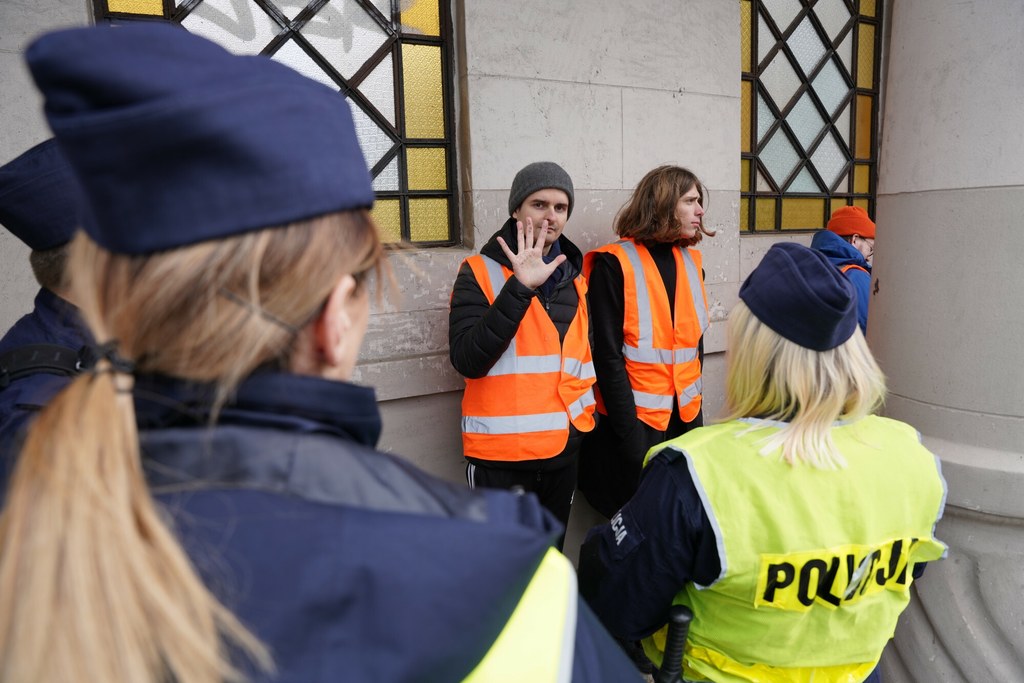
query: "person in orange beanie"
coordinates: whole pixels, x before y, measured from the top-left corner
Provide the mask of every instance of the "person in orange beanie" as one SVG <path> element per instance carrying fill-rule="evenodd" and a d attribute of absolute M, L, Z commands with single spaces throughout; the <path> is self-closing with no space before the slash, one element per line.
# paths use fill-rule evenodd
<path fill-rule="evenodd" d="M 857 296 L 858 322 L 862 332 L 866 332 L 871 276 L 871 262 L 873 254 L 876 226 L 863 208 L 856 206 L 842 206 L 834 211 L 827 225 L 827 229 L 815 234 L 810 247 L 822 253 L 853 283 Z"/>

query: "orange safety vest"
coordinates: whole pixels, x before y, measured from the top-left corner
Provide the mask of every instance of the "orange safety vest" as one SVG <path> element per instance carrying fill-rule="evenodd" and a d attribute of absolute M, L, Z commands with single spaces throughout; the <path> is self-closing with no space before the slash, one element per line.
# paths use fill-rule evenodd
<path fill-rule="evenodd" d="M 709 323 L 709 313 L 702 275 L 702 255 L 697 249 L 674 247 L 673 252 L 676 268 L 676 285 L 674 295 L 674 321 L 660 273 L 648 249 L 642 244 L 627 238 L 587 253 L 584 260 L 584 276 L 589 278 L 594 254 L 601 252 L 615 255 L 621 266 L 624 279 L 624 322 L 622 351 L 636 406 L 637 417 L 652 428 L 663 431 L 667 428 L 673 407 L 677 403 L 680 417 L 689 423 L 698 415 L 702 401 L 702 381 L 698 345 Z M 598 413 L 607 414 L 598 391 Z"/>
<path fill-rule="evenodd" d="M 483 378 L 467 379 L 462 405 L 462 427 L 465 456 L 486 460 L 515 461 L 546 459 L 560 454 L 568 441 L 570 421 L 581 432 L 591 431 L 595 424 L 594 369 L 588 335 L 589 328 L 585 280 L 579 275 L 573 281 L 578 297 L 577 311 L 562 342 L 556 328 L 538 298 L 533 299 L 511 343 Z M 486 256 L 476 255 L 465 260 L 491 305 L 513 271 Z"/>

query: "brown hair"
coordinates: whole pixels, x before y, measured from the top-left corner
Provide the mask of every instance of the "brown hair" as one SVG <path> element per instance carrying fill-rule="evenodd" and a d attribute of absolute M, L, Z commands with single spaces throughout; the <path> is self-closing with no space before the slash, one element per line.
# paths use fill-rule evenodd
<path fill-rule="evenodd" d="M 66 269 L 69 249 L 69 244 L 67 243 L 54 248 L 45 250 L 34 250 L 30 252 L 29 259 L 34 276 L 40 286 L 58 293 L 62 291 L 67 285 Z"/>
<path fill-rule="evenodd" d="M 702 217 L 699 231 L 692 238 L 680 239 L 681 226 L 674 215 L 679 199 L 696 186 L 699 196 L 701 207 L 706 207 L 707 194 L 703 185 L 694 173 L 685 168 L 671 165 L 662 165 L 648 172 L 641 180 L 615 218 L 614 227 L 616 234 L 623 238 L 628 237 L 644 244 L 671 243 L 686 247 L 699 243 L 704 235 L 712 236 L 716 233 L 705 228 Z"/>
<path fill-rule="evenodd" d="M 18 459 L 0 519 L 0 681 L 45 681 L 86 680 L 140 683 L 210 683 L 241 678 L 228 651 L 243 653 L 265 670 L 273 668 L 268 651 L 203 584 L 169 526 L 171 519 L 153 499 L 143 475 L 131 388 L 132 379 L 102 360 L 96 371 L 79 376 L 38 416 Z M 216 383 L 219 403 L 259 364 L 290 356 L 296 332 L 313 320 L 335 284 L 346 274 L 387 270 L 376 229 L 366 211 L 353 211 L 143 256 L 110 254 L 82 234 L 73 243 L 70 258 L 73 294 L 97 341 L 117 339 L 119 356 L 135 363 L 139 370 Z"/>

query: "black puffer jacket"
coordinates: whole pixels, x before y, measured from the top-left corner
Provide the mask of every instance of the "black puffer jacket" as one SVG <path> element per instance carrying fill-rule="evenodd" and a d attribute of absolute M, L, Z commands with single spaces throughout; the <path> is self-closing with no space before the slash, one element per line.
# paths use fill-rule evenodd
<path fill-rule="evenodd" d="M 508 279 L 491 306 L 469 266 L 463 263 L 455 282 L 450 305 L 449 322 L 450 359 L 453 366 L 464 377 L 474 379 L 483 377 L 504 352 L 514 337 L 534 297 L 539 297 L 563 341 L 576 313 L 579 299 L 572 281 L 582 272 L 582 252 L 563 235 L 558 246 L 567 259 L 553 274 L 556 282 L 548 297 L 539 290 L 528 289 L 513 276 Z M 517 243 L 515 220 L 511 218 L 486 243 L 480 253 L 507 267 L 511 265 L 497 240 L 500 235 L 509 246 Z M 544 461 L 546 469 L 562 466 L 577 455 L 581 434 L 570 424 L 570 436 L 564 453 Z M 483 466 L 493 466 L 494 462 L 473 460 Z M 518 468 L 519 463 L 506 463 Z"/>
<path fill-rule="evenodd" d="M 527 288 L 511 276 L 491 306 L 467 264 L 462 265 L 454 285 L 450 306 L 449 325 L 450 358 L 453 366 L 462 375 L 471 379 L 483 377 L 503 353 L 513 338 L 534 296 L 540 297 L 562 341 L 576 313 L 578 297 L 572 280 L 582 271 L 582 252 L 563 235 L 559 240 L 559 248 L 567 258 L 555 273 L 556 283 L 549 297 L 545 297 L 540 291 Z M 511 269 L 511 265 L 496 239 L 501 235 L 508 245 L 515 245 L 517 241 L 515 222 L 511 217 L 501 229 L 490 238 L 479 253 Z"/>

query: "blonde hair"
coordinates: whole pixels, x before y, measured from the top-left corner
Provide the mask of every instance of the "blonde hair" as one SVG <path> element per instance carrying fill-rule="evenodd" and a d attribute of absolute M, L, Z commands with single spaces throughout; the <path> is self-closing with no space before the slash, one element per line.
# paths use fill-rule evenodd
<path fill-rule="evenodd" d="M 831 430 L 837 420 L 853 421 L 872 413 L 881 405 L 885 395 L 885 378 L 873 357 L 859 328 L 851 338 L 836 348 L 821 352 L 802 347 L 784 338 L 759 321 L 741 300 L 729 315 L 726 390 L 727 420 L 752 417 L 786 422 L 779 431 L 765 441 L 761 450 L 762 456 L 781 449 L 781 458 L 790 464 L 805 463 L 824 469 L 845 468 L 846 460 L 833 443 Z"/>
<path fill-rule="evenodd" d="M 265 671 L 273 668 L 267 650 L 204 585 L 170 528 L 172 520 L 154 501 L 144 479 L 129 375 L 115 372 L 108 362 L 101 362 L 97 372 L 81 375 L 39 415 L 19 456 L 0 519 L 0 680 L 211 683 L 242 678 L 229 652 L 243 653 Z M 112 255 L 81 234 L 73 244 L 70 260 L 74 296 L 97 340 L 117 340 L 118 353 L 141 370 L 216 384 L 219 404 L 259 365 L 289 357 L 295 334 L 312 320 L 341 276 L 386 268 L 376 230 L 366 211 L 353 211 L 144 256 Z"/>
<path fill-rule="evenodd" d="M 713 236 L 717 233 L 706 228 L 702 216 L 700 220 L 700 228 L 692 238 L 680 238 L 682 228 L 675 214 L 678 202 L 689 191 L 696 188 L 698 193 L 698 202 L 706 209 L 708 196 L 702 183 L 692 171 L 681 166 L 663 165 L 650 170 L 638 183 L 631 196 L 619 211 L 614 220 L 614 230 L 619 237 L 632 238 L 647 245 L 669 243 L 685 247 L 694 246 L 702 240 L 703 235 Z"/>

